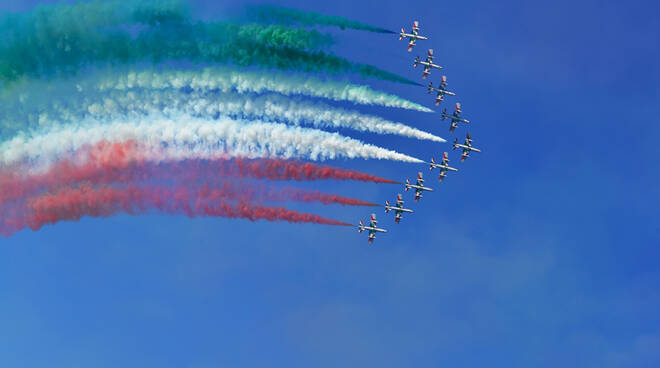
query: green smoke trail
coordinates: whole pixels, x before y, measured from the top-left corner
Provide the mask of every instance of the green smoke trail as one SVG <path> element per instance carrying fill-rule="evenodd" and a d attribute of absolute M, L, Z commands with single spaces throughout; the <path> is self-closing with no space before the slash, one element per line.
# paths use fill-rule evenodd
<path fill-rule="evenodd" d="M 330 16 L 314 12 L 308 12 L 279 6 L 269 5 L 254 5 L 246 7 L 246 15 L 248 19 L 261 23 L 277 23 L 293 25 L 314 26 L 314 25 L 335 26 L 344 29 L 362 30 L 379 33 L 384 33 L 395 34 L 392 31 L 360 22 L 337 16 Z"/>
<path fill-rule="evenodd" d="M 95 2 L 82 5 L 64 5 L 40 8 L 23 16 L 5 18 L 1 25 L 13 31 L 0 40 L 0 84 L 4 87 L 23 76 L 55 76 L 70 75 L 87 66 L 98 64 L 127 64 L 146 61 L 160 63 L 172 60 L 180 60 L 201 63 L 231 63 L 242 66 L 272 67 L 284 70 L 297 70 L 310 72 L 357 73 L 365 77 L 415 84 L 411 81 L 373 66 L 353 63 L 345 59 L 319 50 L 332 42 L 330 36 L 314 31 L 284 27 L 279 25 L 236 24 L 219 22 L 205 23 L 201 22 L 193 23 L 187 19 L 185 8 L 171 5 L 179 2 L 139 2 L 122 10 L 122 3 L 114 2 L 107 3 Z M 138 31 L 132 33 L 124 27 L 117 26 L 138 23 L 143 25 Z M 82 13 L 94 15 L 87 21 L 77 22 Z"/>
<path fill-rule="evenodd" d="M 94 52 L 96 58 L 103 58 L 103 46 L 120 43 L 122 39 L 121 34 L 117 35 L 109 34 L 104 37 L 100 34 L 102 30 L 110 31 L 119 27 L 127 27 L 139 25 L 151 26 L 174 22 L 183 22 L 189 18 L 189 8 L 180 0 L 145 0 L 125 1 L 116 0 L 112 1 L 95 1 L 72 4 L 39 5 L 31 11 L 24 13 L 5 13 L 0 18 L 0 86 L 24 75 L 36 74 L 48 71 L 50 64 L 66 69 L 76 65 L 85 57 L 85 52 Z M 109 42 L 108 38 L 114 38 L 114 42 Z"/>

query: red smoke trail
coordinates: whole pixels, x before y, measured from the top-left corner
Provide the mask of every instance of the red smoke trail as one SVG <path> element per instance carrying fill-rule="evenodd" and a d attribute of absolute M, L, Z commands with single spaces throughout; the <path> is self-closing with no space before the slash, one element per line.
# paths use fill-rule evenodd
<path fill-rule="evenodd" d="M 272 180 L 294 180 L 298 181 L 309 180 L 324 180 L 328 179 L 339 180 L 351 180 L 380 183 L 401 184 L 398 182 L 353 170 L 349 170 L 307 163 L 275 159 L 248 160 L 240 158 L 232 159 L 241 174 L 245 174 L 257 178 L 264 178 Z"/>
<path fill-rule="evenodd" d="M 333 194 L 329 194 L 318 191 L 310 191 L 291 187 L 279 188 L 243 182 L 224 182 L 221 184 L 212 184 L 206 183 L 198 189 L 197 196 L 208 199 L 231 198 L 238 198 L 244 200 L 287 201 L 289 200 L 303 202 L 319 202 L 325 204 L 335 204 L 359 206 L 379 206 L 378 204 Z"/>
<path fill-rule="evenodd" d="M 25 176 L 20 168 L 11 168 L 0 171 L 0 204 L 27 196 L 41 190 L 56 190 L 81 182 L 96 184 L 113 183 L 130 183 L 177 179 L 187 181 L 217 180 L 228 177 L 239 177 L 259 179 L 307 181 L 316 180 L 354 180 L 379 183 L 397 183 L 397 182 L 357 171 L 281 159 L 252 159 L 236 158 L 232 159 L 222 158 L 212 160 L 192 159 L 175 162 L 171 161 L 160 163 L 147 161 L 141 151 L 138 144 L 132 141 L 117 143 L 102 142 L 78 152 L 74 158 L 60 161 L 45 173 Z"/>
<path fill-rule="evenodd" d="M 312 214 L 299 212 L 281 207 L 270 207 L 252 204 L 238 197 L 238 204 L 229 204 L 222 198 L 217 199 L 212 196 L 196 195 L 185 187 L 167 188 L 152 186 L 139 186 L 131 185 L 119 188 L 106 186 L 101 188 L 94 188 L 88 184 L 80 187 L 66 189 L 54 194 L 50 194 L 30 199 L 27 206 L 28 210 L 24 221 L 32 230 L 37 230 L 46 224 L 52 224 L 62 221 L 76 221 L 85 216 L 98 217 L 106 217 L 122 212 L 134 215 L 146 214 L 153 210 L 173 215 L 183 214 L 189 217 L 209 217 L 242 218 L 251 220 L 286 221 L 292 223 L 311 223 L 342 226 L 351 226 L 350 224 Z"/>

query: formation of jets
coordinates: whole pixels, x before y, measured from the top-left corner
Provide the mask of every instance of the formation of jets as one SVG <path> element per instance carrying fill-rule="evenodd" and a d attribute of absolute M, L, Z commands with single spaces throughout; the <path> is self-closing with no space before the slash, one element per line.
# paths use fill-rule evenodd
<path fill-rule="evenodd" d="M 433 63 L 433 51 L 432 49 L 428 49 L 427 56 L 425 61 L 421 61 L 420 56 L 417 56 L 415 60 L 414 61 L 413 65 L 415 68 L 419 65 L 423 65 L 424 69 L 422 74 L 422 78 L 425 79 L 430 73 L 432 69 L 442 69 L 442 66 Z"/>
<path fill-rule="evenodd" d="M 471 122 L 461 116 L 461 103 L 456 103 L 452 114 L 447 113 L 446 107 L 441 114 L 441 120 L 449 119 L 451 121 L 449 131 L 453 133 L 460 123 L 468 124 Z M 414 190 L 414 201 L 418 202 L 424 192 L 432 192 L 433 189 L 424 185 L 423 175 L 419 171 L 415 185 L 407 178 L 404 184 L 405 191 Z M 412 209 L 404 208 L 402 194 L 397 194 L 395 205 L 390 205 L 389 201 L 385 201 L 385 213 L 393 211 L 395 224 L 399 224 L 404 213 L 413 213 Z M 439 84 L 436 88 L 431 81 L 427 89 L 427 93 L 436 92 L 435 106 L 443 102 L 445 96 L 457 96 L 454 92 L 447 90 L 447 78 L 443 75 Z M 423 62 L 420 56 L 416 57 L 413 64 L 415 68 L 421 64 L 424 68 L 421 78 L 426 79 L 433 69 L 442 69 L 443 67 L 434 63 L 433 49 L 428 49 L 426 58 Z M 436 168 L 440 170 L 438 181 L 442 182 L 449 171 L 458 172 L 458 168 L 450 167 L 448 153 L 444 152 L 440 163 L 436 162 L 433 157 L 429 163 L 431 171 Z M 403 27 L 399 35 L 401 40 L 409 38 L 408 51 L 412 50 L 418 40 L 428 40 L 427 37 L 419 35 L 419 22 L 414 20 L 411 33 L 407 33 Z M 458 143 L 458 137 L 454 140 L 452 149 L 462 148 L 461 162 L 465 161 L 469 156 L 471 152 L 482 152 L 472 145 L 472 137 L 468 131 L 463 144 Z M 372 213 L 369 225 L 365 226 L 361 220 L 358 226 L 358 232 L 368 231 L 368 242 L 372 243 L 378 232 L 387 232 L 387 230 L 377 227 L 376 215 Z"/>
<path fill-rule="evenodd" d="M 441 78 L 441 82 L 439 86 L 440 87 L 434 87 L 432 83 L 433 82 L 429 82 L 429 85 L 427 89 L 427 93 L 436 92 L 437 96 L 435 101 L 435 105 L 439 105 L 440 102 L 444 100 L 444 95 L 456 96 L 455 93 L 447 90 L 447 81 L 446 76 L 443 75 Z"/>
<path fill-rule="evenodd" d="M 360 219 L 358 230 L 359 234 L 363 231 L 368 231 L 368 243 L 372 243 L 376 236 L 377 231 L 378 232 L 382 232 L 384 233 L 388 231 L 377 227 L 377 222 L 375 213 L 371 215 L 370 224 L 366 227 Z"/>
<path fill-rule="evenodd" d="M 435 168 L 440 168 L 439 180 L 441 183 L 446 176 L 448 171 L 451 171 L 458 172 L 458 169 L 449 166 L 449 160 L 447 152 L 444 152 L 443 155 L 442 160 L 439 164 L 435 162 L 434 158 L 431 158 L 430 166 L 430 170 L 433 170 Z"/>
<path fill-rule="evenodd" d="M 422 196 L 423 191 L 433 191 L 433 189 L 424 186 L 424 180 L 421 172 L 418 172 L 416 184 L 411 184 L 409 179 L 406 179 L 405 187 L 405 191 L 408 191 L 410 189 L 415 189 L 415 194 L 414 199 L 417 203 Z"/>
<path fill-rule="evenodd" d="M 414 20 L 412 28 L 412 33 L 408 34 L 409 33 L 406 33 L 404 28 L 401 29 L 400 36 L 399 40 L 403 40 L 405 38 L 409 38 L 408 49 L 409 53 L 415 45 L 417 40 L 427 40 L 427 37 L 421 36 L 419 34 L 419 22 Z"/>
<path fill-rule="evenodd" d="M 450 129 L 449 127 L 450 132 L 453 132 L 456 127 L 457 127 L 459 122 L 465 123 L 468 124 L 469 120 L 462 118 L 460 114 L 461 114 L 462 111 L 460 107 L 460 103 L 456 103 L 454 112 L 451 115 L 447 114 L 447 112 L 446 108 L 442 110 L 441 118 L 444 122 L 445 117 L 451 119 Z"/>
<path fill-rule="evenodd" d="M 388 213 L 390 211 L 395 211 L 395 223 L 399 223 L 401 219 L 404 212 L 409 213 L 413 213 L 413 210 L 404 208 L 403 205 L 404 202 L 401 194 L 397 194 L 396 204 L 395 206 L 391 206 L 388 200 L 385 203 L 385 213 Z"/>
<path fill-rule="evenodd" d="M 477 152 L 481 152 L 481 150 L 473 147 L 472 144 L 472 139 L 470 133 L 468 132 L 466 136 L 466 138 L 464 144 L 459 144 L 458 142 L 458 138 L 455 139 L 453 144 L 453 148 L 451 149 L 455 150 L 458 146 L 458 148 L 462 148 L 463 152 L 462 153 L 461 160 L 463 163 L 467 157 L 468 159 L 470 151 Z"/>

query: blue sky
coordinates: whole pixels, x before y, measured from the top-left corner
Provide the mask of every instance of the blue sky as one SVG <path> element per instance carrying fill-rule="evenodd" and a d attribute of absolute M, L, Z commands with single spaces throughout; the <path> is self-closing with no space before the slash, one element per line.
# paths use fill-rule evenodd
<path fill-rule="evenodd" d="M 309 367 L 367 366 L 542 367 L 656 367 L 660 362 L 659 226 L 658 122 L 658 6 L 649 0 L 607 4 L 600 1 L 520 1 L 420 2 L 339 0 L 330 2 L 287 2 L 283 5 L 352 18 L 394 30 L 420 19 L 422 33 L 431 37 L 409 54 L 396 36 L 332 30 L 339 40 L 333 51 L 421 81 L 420 71 L 411 67 L 413 57 L 432 47 L 457 97 L 446 102 L 461 101 L 476 145 L 485 151 L 460 164 L 456 151 L 449 154 L 461 171 L 439 184 L 426 167 L 400 163 L 356 160 L 331 163 L 401 180 L 422 170 L 435 190 L 415 205 L 409 192 L 404 195 L 416 212 L 395 225 L 392 218 L 379 211 L 380 224 L 390 229 L 371 246 L 353 230 L 325 226 L 159 216 L 120 216 L 47 226 L 38 232 L 24 231 L 0 242 L 0 367 L 146 367 Z M 380 203 L 403 191 L 400 186 L 329 182 L 304 185 Z M 450 149 L 449 144 L 420 143 L 409 139 L 346 132 L 350 136 L 426 159 Z M 451 136 L 438 115 L 379 108 L 359 108 L 436 133 L 448 139 L 464 136 L 465 126 Z M 299 205 L 293 207 L 352 222 L 369 217 L 369 209 Z M 371 85 L 431 106 L 433 99 L 423 88 L 368 80 Z M 209 18 L 229 7 L 214 1 L 196 1 L 196 13 Z M 29 10 L 37 1 L 22 1 L 0 5 L 3 10 Z M 442 73 L 433 72 L 434 83 Z"/>

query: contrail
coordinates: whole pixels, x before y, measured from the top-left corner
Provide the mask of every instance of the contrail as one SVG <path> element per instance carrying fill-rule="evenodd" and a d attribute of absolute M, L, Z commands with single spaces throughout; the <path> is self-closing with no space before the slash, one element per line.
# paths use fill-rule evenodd
<path fill-rule="evenodd" d="M 310 125 L 317 128 L 345 128 L 381 134 L 394 134 L 424 140 L 439 142 L 446 142 L 446 140 L 427 132 L 403 124 L 378 117 L 331 106 L 325 103 L 310 101 L 300 98 L 288 98 L 278 94 L 256 95 L 243 95 L 232 92 L 182 91 L 178 89 L 152 90 L 134 89 L 129 91 L 120 91 L 112 90 L 95 97 L 87 95 L 74 95 L 69 109 L 57 103 L 49 108 L 36 108 L 32 113 L 40 115 L 39 126 L 43 127 L 63 124 L 72 121 L 79 121 L 87 118 L 111 120 L 125 119 L 145 115 L 177 116 L 182 113 L 204 119 L 215 119 L 221 116 L 236 118 L 286 123 L 296 125 Z M 21 116 L 30 108 L 27 107 L 21 111 Z M 7 117 L 19 120 L 19 116 Z"/>
<path fill-rule="evenodd" d="M 26 225 L 36 231 L 46 224 L 52 224 L 63 221 L 76 221 L 86 216 L 95 217 L 108 217 L 121 212 L 133 215 L 139 215 L 153 213 L 163 213 L 173 215 L 184 215 L 190 217 L 212 217 L 241 218 L 251 220 L 286 221 L 292 223 L 310 223 L 345 226 L 352 226 L 341 221 L 325 218 L 315 214 L 303 213 L 281 207 L 270 207 L 239 200 L 234 204 L 222 199 L 206 199 L 183 187 L 168 188 L 155 186 L 138 186 L 133 185 L 122 187 L 107 186 L 100 188 L 85 186 L 66 189 L 56 193 L 33 198 L 28 201 L 24 217 L 4 219 L 0 230 L 0 234 L 7 236 L 21 229 L 16 226 Z"/>
<path fill-rule="evenodd" d="M 279 159 L 247 159 L 240 157 L 231 159 L 223 158 L 209 160 L 189 159 L 182 161 L 148 161 L 141 152 L 138 143 L 131 141 L 112 143 L 103 141 L 93 146 L 87 146 L 76 152 L 72 158 L 58 161 L 41 173 L 31 173 L 28 168 L 20 166 L 4 170 L 0 169 L 0 205 L 5 204 L 44 191 L 53 191 L 61 187 L 71 186 L 77 183 L 84 182 L 96 185 L 111 182 L 124 183 L 168 180 L 173 177 L 190 182 L 217 181 L 227 178 L 245 178 L 278 181 L 352 180 L 366 182 L 396 184 L 400 183 L 373 175 L 357 171 L 328 166 L 323 166 L 308 162 L 290 161 Z"/>
<path fill-rule="evenodd" d="M 321 25 L 324 26 L 333 26 L 345 29 L 361 30 L 379 33 L 387 33 L 391 34 L 396 33 L 389 30 L 364 23 L 337 16 L 329 16 L 314 12 L 310 12 L 278 6 L 270 5 L 254 5 L 246 7 L 246 14 L 248 19 L 263 23 L 274 23 L 293 24 L 307 26 Z"/>
<path fill-rule="evenodd" d="M 251 158 L 265 157 L 292 158 L 304 158 L 312 160 L 323 160 L 343 157 L 348 158 L 381 159 L 418 163 L 423 161 L 410 156 L 355 140 L 341 135 L 308 128 L 293 127 L 282 124 L 235 120 L 225 118 L 209 121 L 182 115 L 176 118 L 145 117 L 141 120 L 129 122 L 124 121 L 103 123 L 96 121 L 82 122 L 74 125 L 55 127 L 44 133 L 29 135 L 20 135 L 0 144 L 0 166 L 11 166 L 29 161 L 37 166 L 51 163 L 63 155 L 77 150 L 86 145 L 103 141 L 114 142 L 133 140 L 140 142 L 146 149 L 145 156 L 153 159 L 168 160 L 191 158 L 210 158 L 240 156 Z"/>

